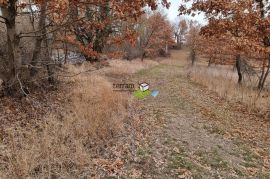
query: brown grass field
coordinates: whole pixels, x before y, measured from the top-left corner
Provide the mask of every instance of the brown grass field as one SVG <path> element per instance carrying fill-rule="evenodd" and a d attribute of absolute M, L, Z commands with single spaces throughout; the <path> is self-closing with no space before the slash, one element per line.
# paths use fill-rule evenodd
<path fill-rule="evenodd" d="M 92 65 L 86 64 L 79 66 L 66 66 L 69 75 L 80 74 L 73 77 L 60 76 L 62 82 L 56 90 L 49 94 L 42 94 L 25 98 L 23 102 L 14 100 L 11 104 L 6 97 L 1 99 L 0 152 L 0 178 L 101 178 L 191 178 L 265 178 L 270 177 L 270 171 L 269 136 L 270 102 L 268 89 L 261 93 L 250 87 L 253 81 L 246 83 L 241 87 L 236 84 L 236 76 L 231 67 L 215 66 L 208 68 L 206 63 L 199 61 L 195 67 L 191 67 L 187 61 L 188 49 L 180 51 L 173 51 L 170 58 L 154 60 L 147 59 L 143 62 L 137 60 L 131 61 L 113 60 L 109 62 L 109 66 L 96 71 L 90 72 Z M 160 96 L 139 101 L 129 92 L 120 93 L 113 90 L 112 82 L 124 82 L 136 83 L 143 81 L 150 82 L 151 86 L 160 90 Z"/>

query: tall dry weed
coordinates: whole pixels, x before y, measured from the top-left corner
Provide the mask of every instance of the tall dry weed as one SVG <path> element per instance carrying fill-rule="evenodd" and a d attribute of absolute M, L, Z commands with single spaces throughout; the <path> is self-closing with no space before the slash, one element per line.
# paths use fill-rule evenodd
<path fill-rule="evenodd" d="M 0 144 L 0 178 L 70 178 L 78 178 L 89 177 L 95 170 L 93 160 L 101 149 L 103 144 L 121 134 L 124 130 L 123 125 L 126 114 L 126 108 L 128 104 L 127 98 L 125 94 L 113 92 L 111 84 L 105 79 L 101 77 L 95 76 L 82 75 L 71 79 L 73 85 L 70 92 L 67 95 L 63 110 L 57 114 L 53 114 L 48 111 L 48 115 L 42 119 L 37 119 L 35 124 L 24 126 L 15 123 L 12 127 L 5 129 L 6 136 Z"/>
<path fill-rule="evenodd" d="M 257 81 L 255 77 L 244 77 L 244 83 L 241 87 L 237 83 L 237 74 L 233 70 L 228 67 L 224 67 L 220 66 L 212 67 L 198 65 L 187 69 L 188 73 L 191 74 L 192 80 L 207 87 L 211 90 L 216 92 L 220 97 L 236 102 L 240 101 L 241 102 L 248 106 L 250 110 L 257 110 L 259 109 L 262 113 L 266 113 L 270 112 L 270 97 L 269 90 L 262 91 L 261 94 L 256 88 Z"/>
<path fill-rule="evenodd" d="M 132 74 L 140 70 L 153 67 L 154 66 L 160 64 L 156 61 L 147 59 L 142 62 L 138 59 L 130 61 L 124 60 L 114 60 L 110 61 L 110 66 L 112 67 L 107 69 L 103 72 L 108 75 L 121 75 Z"/>

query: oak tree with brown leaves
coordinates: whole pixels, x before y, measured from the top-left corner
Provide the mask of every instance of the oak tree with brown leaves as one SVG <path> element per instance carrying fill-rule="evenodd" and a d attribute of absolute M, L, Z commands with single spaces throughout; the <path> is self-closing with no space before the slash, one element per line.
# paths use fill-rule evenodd
<path fill-rule="evenodd" d="M 62 42 L 72 45 L 90 61 L 98 59 L 103 50 L 104 46 L 108 43 L 120 43 L 129 38 L 134 38 L 134 34 L 130 29 L 126 29 L 126 33 L 119 33 L 120 26 L 121 22 L 130 19 L 137 19 L 145 13 L 145 7 L 149 7 L 153 10 L 157 10 L 158 4 L 156 0 L 144 0 L 122 1 L 115 0 L 111 1 L 105 0 L 89 0 L 84 1 L 70 0 L 52 0 L 48 1 L 42 0 L 25 1 L 21 0 L 0 0 L 0 6 L 1 10 L 0 23 L 5 25 L 6 31 L 6 40 L 7 58 L 2 61 L 0 73 L 0 77 L 3 81 L 4 88 L 7 93 L 11 94 L 13 89 L 24 89 L 22 79 L 23 74 L 28 70 L 29 74 L 26 81 L 36 76 L 40 69 L 46 69 L 48 81 L 53 82 L 53 72 L 51 68 L 54 63 L 51 58 L 51 54 L 55 46 Z M 26 31 L 21 31 L 18 25 L 22 19 L 21 15 L 26 13 L 30 16 L 33 15 L 36 21 L 33 24 L 33 29 Z M 32 38 L 34 42 L 34 49 L 22 45 L 22 40 Z M 25 60 L 22 55 L 22 47 L 31 52 L 30 60 Z M 44 46 L 46 49 L 44 52 L 45 59 L 39 59 Z M 162 4 L 168 8 L 169 4 L 166 0 L 162 0 Z"/>
<path fill-rule="evenodd" d="M 239 77 L 238 83 L 242 83 L 242 76 L 240 66 L 241 60 L 241 56 L 245 55 L 250 57 L 250 63 L 260 64 L 261 69 L 261 73 L 258 85 L 259 90 L 263 88 L 270 71 L 269 45 L 270 45 L 269 41 L 270 33 L 269 28 L 270 24 L 269 13 L 269 2 L 260 0 L 245 0 L 233 1 L 235 0 L 225 1 L 221 0 L 211 1 L 198 0 L 198 1 L 187 0 L 187 2 L 192 2 L 192 7 L 188 8 L 183 5 L 179 9 L 182 14 L 194 14 L 197 12 L 204 12 L 208 20 L 208 24 L 201 29 L 201 34 L 207 38 L 211 37 L 222 38 L 226 41 L 231 51 L 229 55 L 235 55 L 235 64 L 237 68 Z"/>
<path fill-rule="evenodd" d="M 159 12 L 156 12 L 148 17 L 146 16 L 142 17 L 144 22 L 142 29 L 139 36 L 139 41 L 141 52 L 141 58 L 142 62 L 143 60 L 146 56 L 157 56 L 158 53 L 163 53 L 161 54 L 166 55 L 168 52 L 168 46 L 172 44 L 173 44 L 173 31 L 172 27 L 170 23 L 166 18 L 167 17 L 163 15 Z"/>

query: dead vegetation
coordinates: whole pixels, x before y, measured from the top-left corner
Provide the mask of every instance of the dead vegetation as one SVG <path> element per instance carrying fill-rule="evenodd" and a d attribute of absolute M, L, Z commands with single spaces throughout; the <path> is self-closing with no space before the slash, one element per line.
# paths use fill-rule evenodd
<path fill-rule="evenodd" d="M 112 139 L 120 135 L 123 131 L 123 121 L 126 116 L 127 102 L 127 98 L 123 95 L 114 93 L 109 82 L 100 77 L 79 76 L 73 79 L 72 85 L 74 88 L 67 94 L 63 111 L 57 111 L 57 114 L 50 111 L 42 118 L 36 118 L 32 124 L 25 122 L 27 126 L 21 126 L 15 123 L 11 126 L 6 126 L 2 128 L 5 135 L 1 144 L 1 176 L 5 178 L 60 178 L 71 178 L 77 176 L 88 176 L 93 168 L 93 157 L 98 154 L 91 150 L 102 150 L 97 147 L 105 144 Z"/>
<path fill-rule="evenodd" d="M 150 134 L 147 141 L 143 141 L 143 145 L 138 151 L 138 162 L 132 164 L 139 169 L 138 173 L 141 178 L 238 178 L 269 178 L 269 153 L 267 152 L 269 148 L 269 123 L 259 116 L 260 112 L 249 112 L 245 106 L 240 102 L 235 103 L 227 99 L 223 98 L 205 86 L 192 80 L 192 78 L 187 79 L 185 65 L 187 65 L 184 57 L 188 55 L 181 51 L 174 51 L 170 60 L 161 61 L 162 64 L 147 70 L 141 71 L 135 75 L 139 79 L 146 79 L 150 80 L 150 84 L 160 91 L 160 95 L 156 98 L 148 98 L 137 105 L 144 117 L 144 122 L 149 123 L 149 128 Z M 246 161 L 248 150 L 252 155 L 251 163 Z"/>
<path fill-rule="evenodd" d="M 155 61 L 147 60 L 143 62 L 137 61 L 109 61 L 111 66 L 94 71 L 96 65 L 83 64 L 79 66 L 67 66 L 63 75 L 58 75 L 63 84 L 59 83 L 58 88 L 46 95 L 46 91 L 38 97 L 32 95 L 22 99 L 24 102 L 11 103 L 7 100 L 2 102 L 0 107 L 6 112 L 1 117 L 3 122 L 0 129 L 1 137 L 0 150 L 0 177 L 5 178 L 74 178 L 93 177 L 102 178 L 126 176 L 131 177 L 152 176 L 151 172 L 155 171 L 155 163 L 149 157 L 156 153 L 153 159 L 160 160 L 156 157 L 164 157 L 166 153 L 160 154 L 156 151 L 140 151 L 145 144 L 147 136 L 155 131 L 155 127 L 166 122 L 167 117 L 178 117 L 174 111 L 182 112 L 191 110 L 192 100 L 180 96 L 185 95 L 183 79 L 186 75 L 185 64 L 187 64 L 185 51 L 174 51 L 171 59 L 164 60 L 159 63 Z M 141 79 L 153 80 L 153 84 L 167 83 L 166 78 L 173 88 L 169 94 L 166 85 L 155 86 L 163 90 L 160 97 L 150 101 L 150 105 L 155 109 L 147 108 L 143 104 L 139 105 L 130 98 L 128 93 L 113 92 L 111 80 L 123 80 L 127 77 L 131 77 L 134 72 Z M 198 170 L 184 160 L 191 158 L 190 153 L 187 157 L 172 160 L 174 166 L 169 169 L 165 175 L 171 176 L 170 172 L 172 168 L 179 169 L 180 176 L 188 171 L 188 177 Z M 204 85 L 209 83 L 203 83 L 196 78 L 194 71 L 199 76 L 205 77 L 196 65 L 191 72 L 190 79 Z M 214 67 L 209 69 L 209 82 L 217 77 L 214 84 L 218 85 L 218 80 L 225 80 L 227 74 L 222 77 L 210 76 L 215 74 Z M 185 79 L 192 93 L 191 86 L 196 87 L 195 83 L 191 83 Z M 167 165 L 161 161 L 156 164 L 162 166 Z M 172 125 L 178 130 L 182 125 Z M 220 129 L 215 130 L 210 127 L 210 131 L 220 131 Z M 152 166 L 148 168 L 142 169 L 143 166 Z M 175 95 L 181 92 L 179 98 Z M 228 93 L 227 100 L 232 95 Z M 189 132 L 184 134 L 189 138 Z M 197 88 L 195 93 L 199 95 Z M 171 103 L 166 104 L 164 100 Z M 201 95 L 208 99 L 209 97 Z"/>
<path fill-rule="evenodd" d="M 35 116 L 25 116 L 30 111 L 23 111 L 23 109 L 10 109 L 18 111 L 18 118 L 22 118 L 20 122 L 11 123 L 1 126 L 0 176 L 4 178 L 67 178 L 95 176 L 104 176 L 119 175 L 117 169 L 123 167 L 122 155 L 130 155 L 129 133 L 131 124 L 128 117 L 128 107 L 131 103 L 126 93 L 120 93 L 112 91 L 112 84 L 104 77 L 87 73 L 83 73 L 72 78 L 65 78 L 64 88 L 57 91 L 62 90 L 60 96 L 54 96 L 49 100 L 59 101 L 59 103 L 51 107 L 56 109 L 47 108 L 43 114 Z M 80 71 L 84 71 L 86 67 L 68 67 L 70 73 L 76 74 Z M 8 115 L 2 120 L 8 120 L 13 116 Z M 140 64 L 136 69 L 141 69 Z M 43 94 L 44 98 L 49 97 Z M 125 65 L 120 65 L 122 69 Z M 36 110 L 40 110 L 37 106 Z M 9 112 L 14 114 L 14 111 Z M 27 102 L 32 103 L 32 101 Z"/>
<path fill-rule="evenodd" d="M 260 91 L 253 88 L 251 84 L 256 84 L 254 79 L 247 80 L 244 84 L 240 86 L 236 83 L 237 79 L 237 76 L 233 70 L 225 67 L 215 67 L 197 66 L 188 70 L 192 80 L 207 87 L 209 89 L 216 92 L 219 96 L 225 99 L 235 102 L 240 102 L 248 106 L 249 109 L 252 110 L 259 111 L 264 114 L 268 113 L 266 117 L 269 116 L 270 96 L 268 90 Z"/>
<path fill-rule="evenodd" d="M 156 61 L 148 59 L 142 62 L 138 59 L 130 61 L 117 60 L 114 60 L 110 62 L 110 65 L 111 67 L 107 69 L 105 69 L 105 74 L 109 76 L 113 76 L 122 75 L 122 76 L 129 75 L 144 69 L 150 68 L 154 66 L 160 64 Z"/>

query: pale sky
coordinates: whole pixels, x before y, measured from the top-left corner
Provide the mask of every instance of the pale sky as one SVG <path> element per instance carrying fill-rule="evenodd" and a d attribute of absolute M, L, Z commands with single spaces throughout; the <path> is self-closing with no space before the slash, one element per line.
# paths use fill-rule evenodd
<path fill-rule="evenodd" d="M 168 15 L 168 17 L 171 22 L 175 22 L 179 18 L 178 13 L 179 15 L 178 9 L 181 3 L 182 5 L 183 3 L 184 2 L 181 0 L 168 0 L 171 4 L 170 8 L 169 9 L 165 9 L 164 12 L 166 12 Z M 204 19 L 204 15 L 202 14 L 198 15 L 194 16 L 196 17 L 186 16 L 185 17 L 187 18 L 196 20 L 201 24 L 203 25 L 206 24 L 207 21 Z M 189 3 L 184 3 L 185 4 L 188 6 L 192 5 Z M 183 17 L 185 16 L 180 16 Z"/>

